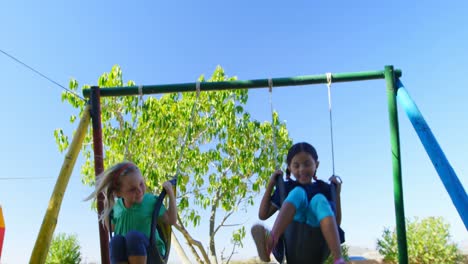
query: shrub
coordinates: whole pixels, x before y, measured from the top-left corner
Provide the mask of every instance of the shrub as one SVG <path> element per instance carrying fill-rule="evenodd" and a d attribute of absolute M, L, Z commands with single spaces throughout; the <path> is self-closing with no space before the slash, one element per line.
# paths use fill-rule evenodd
<path fill-rule="evenodd" d="M 409 263 L 417 264 L 440 263 L 454 264 L 458 263 L 462 263 L 463 257 L 460 251 L 455 244 L 450 242 L 449 225 L 440 217 L 430 217 L 419 221 L 417 218 L 413 221 L 407 220 L 406 230 Z M 398 263 L 398 250 L 396 230 L 391 231 L 386 227 L 383 232 L 382 238 L 377 240 L 377 249 L 384 258 L 385 263 Z"/>
<path fill-rule="evenodd" d="M 81 257 L 80 246 L 76 235 L 68 235 L 64 233 L 58 233 L 53 239 L 50 246 L 46 262 L 46 264 L 79 264 L 81 261 Z"/>

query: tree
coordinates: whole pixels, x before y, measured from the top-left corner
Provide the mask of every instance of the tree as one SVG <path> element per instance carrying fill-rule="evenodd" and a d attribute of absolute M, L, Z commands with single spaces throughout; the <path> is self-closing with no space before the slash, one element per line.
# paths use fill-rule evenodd
<path fill-rule="evenodd" d="M 76 235 L 68 235 L 64 233 L 59 233 L 55 235 L 51 243 L 46 261 L 46 264 L 77 264 L 81 262 L 81 257 L 80 246 Z"/>
<path fill-rule="evenodd" d="M 449 225 L 440 217 L 430 217 L 418 221 L 417 217 L 414 221 L 407 220 L 407 231 L 408 253 L 409 263 L 419 264 L 440 263 L 461 263 L 463 257 L 456 245 L 450 242 Z M 398 263 L 398 250 L 396 230 L 391 231 L 387 228 L 385 228 L 381 239 L 377 240 L 377 249 L 387 263 Z"/>
<path fill-rule="evenodd" d="M 220 257 L 228 260 L 235 252 L 235 248 L 242 245 L 246 232 L 241 223 L 229 223 L 230 217 L 238 211 L 246 211 L 248 207 L 253 205 L 253 199 L 265 185 L 275 166 L 275 159 L 280 165 L 291 142 L 285 124 L 274 114 L 274 130 L 271 123 L 254 120 L 244 107 L 248 100 L 248 90 L 227 90 L 229 91 L 201 92 L 198 98 L 195 92 L 165 94 L 159 97 L 149 96 L 140 101 L 137 96 L 102 98 L 102 113 L 103 141 L 106 158 L 104 162 L 105 168 L 126 158 L 136 163 L 146 178 L 149 189 L 159 193 L 161 184 L 175 174 L 178 161 L 181 156 L 184 136 L 189 126 L 187 142 L 180 165 L 180 174 L 178 178 L 178 198 L 179 220 L 175 227 L 182 233 L 197 261 L 201 263 L 216 263 L 218 258 L 215 238 L 217 233 L 228 228 L 232 230 L 232 248 L 229 253 Z M 94 184 L 91 147 L 92 139 L 89 133 L 82 148 L 85 160 L 81 168 L 84 184 Z M 202 224 L 201 213 L 208 213 L 209 217 L 207 223 L 209 228 L 207 253 L 199 238 L 194 238 L 187 229 L 190 224 L 194 227 Z M 99 78 L 98 85 L 103 88 L 123 86 L 122 73 L 118 66 L 114 66 L 110 73 L 105 73 Z M 235 77 L 227 77 L 222 68 L 218 66 L 210 79 L 205 80 L 204 76 L 199 77 L 200 82 L 211 82 L 235 80 Z M 83 112 L 85 103 L 69 93 L 63 93 L 62 99 Z M 64 150 L 68 145 L 68 138 L 62 130 L 58 129 L 54 132 L 60 150 Z M 279 153 L 274 158 L 273 131 L 277 132 L 275 136 Z M 79 83 L 73 79 L 70 83 L 70 90 L 77 92 Z M 70 119 L 73 123 L 77 119 L 73 115 Z M 126 85 L 136 85 L 131 80 Z M 192 107 L 196 108 L 192 118 Z"/>

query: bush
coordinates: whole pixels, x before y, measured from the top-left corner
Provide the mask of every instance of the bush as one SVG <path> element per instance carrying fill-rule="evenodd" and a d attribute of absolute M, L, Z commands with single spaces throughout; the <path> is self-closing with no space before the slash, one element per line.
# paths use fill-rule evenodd
<path fill-rule="evenodd" d="M 430 217 L 419 221 L 417 218 L 413 221 L 407 220 L 406 231 L 407 238 L 409 263 L 417 264 L 436 263 L 444 263 L 451 264 L 462 263 L 463 257 L 460 251 L 455 244 L 450 242 L 449 224 L 445 223 L 441 217 Z M 385 263 L 398 263 L 398 250 L 396 230 L 391 231 L 387 228 L 385 228 L 381 239 L 377 239 L 377 249 L 384 258 Z"/>
<path fill-rule="evenodd" d="M 58 233 L 53 239 L 50 246 L 46 262 L 46 264 L 79 264 L 81 261 L 81 257 L 80 246 L 76 235 L 68 235 L 64 233 Z"/>

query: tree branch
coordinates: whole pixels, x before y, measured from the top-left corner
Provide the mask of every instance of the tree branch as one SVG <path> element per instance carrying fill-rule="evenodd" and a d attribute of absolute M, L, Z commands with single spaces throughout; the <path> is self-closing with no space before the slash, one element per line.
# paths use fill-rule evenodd
<path fill-rule="evenodd" d="M 229 217 L 234 213 L 234 210 L 231 210 L 229 213 L 225 214 L 225 215 L 223 219 L 220 224 L 220 225 L 217 226 L 214 233 L 216 234 L 218 230 L 222 227 L 230 227 L 237 226 L 245 224 L 245 222 L 241 224 L 232 224 L 226 225 L 224 224 Z M 238 206 L 242 203 L 243 199 L 239 199 L 237 203 L 237 207 Z"/>
<path fill-rule="evenodd" d="M 199 241 L 195 240 L 188 232 L 183 224 L 181 219 L 179 215 L 178 216 L 178 222 L 176 225 L 172 225 L 181 233 L 182 233 L 187 242 L 188 245 L 191 250 L 192 253 L 195 257 L 198 263 L 210 263 L 208 256 L 204 248 L 203 249 L 203 244 Z M 196 246 L 199 250 L 203 257 L 204 261 L 202 261 L 194 246 Z"/>
<path fill-rule="evenodd" d="M 232 210 L 224 216 L 221 222 L 214 231 L 214 234 L 212 235 L 215 235 L 219 229 L 223 226 L 225 226 L 224 224 L 227 219 L 232 215 L 234 211 Z"/>
<path fill-rule="evenodd" d="M 230 261 L 232 257 L 235 253 L 237 253 L 235 250 L 238 244 L 239 243 L 235 242 L 232 249 L 231 253 L 226 262 L 226 264 L 228 264 Z"/>

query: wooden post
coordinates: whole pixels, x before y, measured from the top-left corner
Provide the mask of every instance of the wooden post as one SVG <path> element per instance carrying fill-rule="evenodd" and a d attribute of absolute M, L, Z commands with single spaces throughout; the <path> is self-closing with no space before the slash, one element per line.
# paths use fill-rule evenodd
<path fill-rule="evenodd" d="M 45 263 L 49 248 L 56 225 L 63 197 L 80 150 L 90 122 L 90 105 L 87 105 L 84 111 L 77 130 L 67 153 L 54 189 L 45 215 L 30 259 L 30 264 L 41 264 Z"/>

